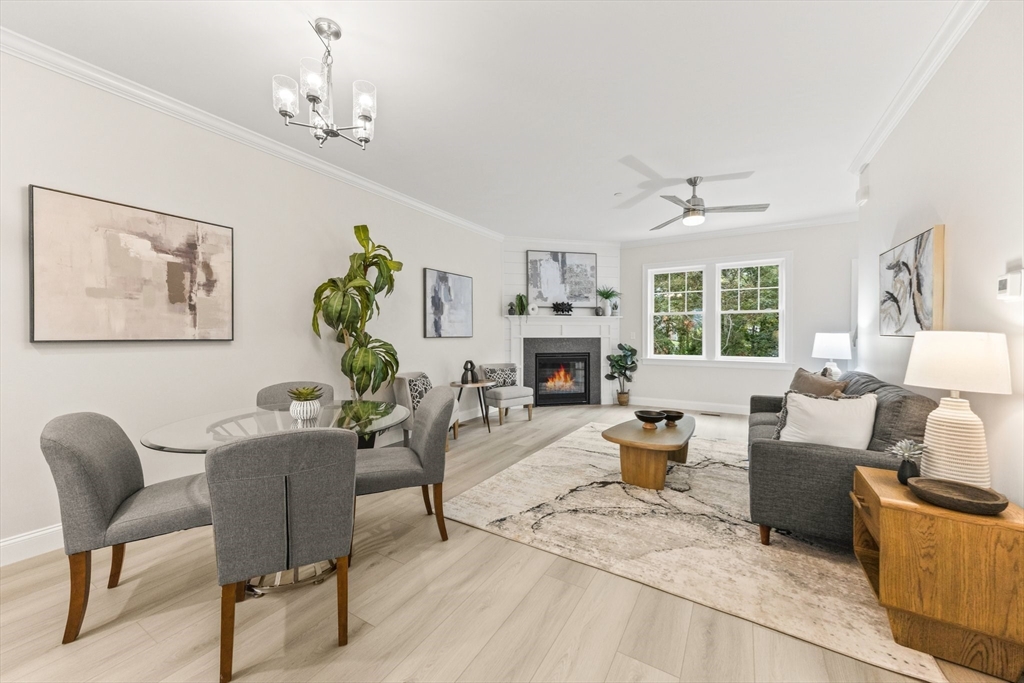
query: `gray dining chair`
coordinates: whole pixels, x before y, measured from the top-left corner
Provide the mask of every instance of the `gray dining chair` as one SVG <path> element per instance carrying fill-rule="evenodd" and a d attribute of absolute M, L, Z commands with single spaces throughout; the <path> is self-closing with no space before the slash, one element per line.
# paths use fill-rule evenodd
<path fill-rule="evenodd" d="M 420 485 L 427 514 L 434 514 L 442 540 L 446 542 L 448 538 L 443 515 L 443 484 L 445 468 L 445 445 L 450 417 L 455 399 L 450 387 L 435 387 L 429 391 L 420 403 L 415 415 L 409 447 L 398 445 L 360 451 L 356 466 L 356 496 L 412 487 Z M 432 511 L 428 489 L 429 485 L 433 487 L 434 506 Z"/>
<path fill-rule="evenodd" d="M 337 560 L 338 645 L 347 645 L 348 587 L 348 556 L 351 547 L 354 507 L 357 436 L 351 430 L 326 428 L 295 430 L 242 439 L 210 449 L 205 457 L 212 513 L 218 581 L 222 587 L 221 611 L 220 681 L 226 683 L 232 678 L 235 603 L 244 600 L 245 583 L 251 578 L 328 560 Z"/>
<path fill-rule="evenodd" d="M 196 474 L 145 486 L 141 462 L 132 441 L 112 418 L 95 413 L 84 412 L 60 416 L 50 421 L 43 429 L 40 440 L 41 449 L 54 478 L 59 500 L 65 549 L 69 559 L 71 584 L 69 610 L 62 643 L 75 641 L 80 632 L 89 600 L 91 573 L 91 551 L 101 548 L 113 547 L 108 589 L 118 586 L 126 543 L 211 524 L 210 504 L 205 474 Z"/>
<path fill-rule="evenodd" d="M 275 384 L 265 387 L 258 391 L 256 399 L 257 406 L 261 407 L 290 404 L 292 399 L 288 394 L 289 390 L 302 387 L 315 386 L 322 387 L 323 395 L 320 400 L 322 404 L 328 404 L 334 401 L 334 391 L 333 386 L 327 383 L 311 381 L 292 381 Z"/>

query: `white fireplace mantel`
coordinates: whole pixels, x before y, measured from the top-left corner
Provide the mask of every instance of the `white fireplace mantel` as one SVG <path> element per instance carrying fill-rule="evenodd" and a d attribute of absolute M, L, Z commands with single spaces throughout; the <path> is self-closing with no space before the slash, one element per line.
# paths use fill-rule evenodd
<path fill-rule="evenodd" d="M 506 356 L 509 362 L 515 363 L 520 368 L 520 382 L 522 377 L 523 359 L 523 338 L 593 337 L 601 339 L 601 359 L 594 359 L 601 364 L 600 375 L 605 375 L 605 357 L 613 352 L 619 342 L 621 316 L 574 315 L 566 316 L 546 315 L 524 316 L 506 315 Z M 615 402 L 615 382 L 602 380 L 602 403 L 610 404 Z"/>

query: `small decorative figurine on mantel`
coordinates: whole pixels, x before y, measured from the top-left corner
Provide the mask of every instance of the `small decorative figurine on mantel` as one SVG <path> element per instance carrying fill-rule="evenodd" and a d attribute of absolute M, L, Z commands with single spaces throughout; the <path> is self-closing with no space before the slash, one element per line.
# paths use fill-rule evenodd
<path fill-rule="evenodd" d="M 573 309 L 573 304 L 569 302 L 553 302 L 552 307 L 555 315 L 559 315 L 568 316 L 572 315 Z"/>

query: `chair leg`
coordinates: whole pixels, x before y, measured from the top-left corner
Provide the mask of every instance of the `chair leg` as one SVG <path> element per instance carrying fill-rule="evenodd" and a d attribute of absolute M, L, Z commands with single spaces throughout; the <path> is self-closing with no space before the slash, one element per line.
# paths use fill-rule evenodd
<path fill-rule="evenodd" d="M 245 596 L 246 586 L 247 582 L 243 581 L 235 584 L 235 602 L 242 602 L 245 600 Z"/>
<path fill-rule="evenodd" d="M 532 421 L 533 413 L 533 404 L 531 404 L 527 406 L 528 412 L 528 420 Z"/>
<path fill-rule="evenodd" d="M 504 411 L 506 417 L 508 417 L 510 408 L 506 407 Z"/>
<path fill-rule="evenodd" d="M 443 512 L 443 483 L 437 483 L 433 485 L 434 509 L 438 528 L 443 542 L 448 540 L 448 535 L 446 530 Z"/>
<path fill-rule="evenodd" d="M 85 551 L 68 556 L 70 571 L 70 597 L 67 621 L 62 643 L 67 644 L 77 639 L 81 629 L 88 603 L 91 581 L 91 551 Z"/>
<path fill-rule="evenodd" d="M 350 543 L 350 552 L 347 558 L 349 567 L 351 565 L 354 555 L 355 520 L 356 512 L 356 503 L 358 498 L 354 497 L 353 501 L 352 520 L 352 531 Z"/>
<path fill-rule="evenodd" d="M 427 485 L 422 485 L 421 487 L 422 493 L 427 515 L 432 515 L 433 511 L 431 506 L 429 494 Z"/>
<path fill-rule="evenodd" d="M 504 417 L 506 414 L 506 410 L 504 409 L 499 408 L 498 411 L 499 422 L 499 426 L 503 425 L 504 423 Z"/>
<path fill-rule="evenodd" d="M 770 545 L 770 536 L 771 528 L 769 525 L 759 524 L 760 538 L 760 542 L 764 545 Z"/>
<path fill-rule="evenodd" d="M 220 656 L 220 683 L 228 683 L 232 680 L 233 658 L 233 647 L 235 623 L 235 616 L 236 594 L 238 585 L 244 586 L 244 582 L 222 585 L 221 609 Z"/>
<path fill-rule="evenodd" d="M 112 545 L 112 555 L 110 571 L 108 582 L 108 590 L 117 587 L 122 569 L 125 552 L 125 544 Z"/>
<path fill-rule="evenodd" d="M 453 423 L 452 428 L 453 436 L 455 440 L 458 440 L 459 428 L 460 424 L 458 420 Z"/>
<path fill-rule="evenodd" d="M 347 645 L 348 641 L 348 563 L 347 558 L 342 557 L 337 559 L 337 597 L 338 619 L 338 641 L 339 647 Z"/>

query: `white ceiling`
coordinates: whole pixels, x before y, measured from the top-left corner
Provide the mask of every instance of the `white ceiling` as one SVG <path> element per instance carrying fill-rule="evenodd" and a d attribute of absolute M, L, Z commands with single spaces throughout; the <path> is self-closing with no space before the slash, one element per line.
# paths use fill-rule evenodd
<path fill-rule="evenodd" d="M 458 216 L 510 236 L 626 241 L 691 233 L 679 222 L 654 234 L 647 230 L 680 212 L 656 194 L 626 210 L 616 206 L 637 193 L 643 177 L 618 161 L 630 154 L 668 178 L 755 170 L 750 179 L 703 185 L 700 194 L 709 205 L 772 202 L 767 213 L 710 216 L 701 231 L 819 220 L 853 212 L 857 181 L 848 166 L 953 7 L 952 0 L 816 2 L 292 2 L 149 1 L 144 2 L 4 0 L 0 20 L 4 27 L 289 145 Z M 286 129 L 271 105 L 270 76 L 282 72 L 296 78 L 300 57 L 318 57 L 323 50 L 305 20 L 323 15 L 339 21 L 346 33 L 335 53 L 336 108 L 348 111 L 351 81 L 362 77 L 378 86 L 379 114 L 375 140 L 365 153 L 340 140 L 319 151 L 306 130 Z"/>

